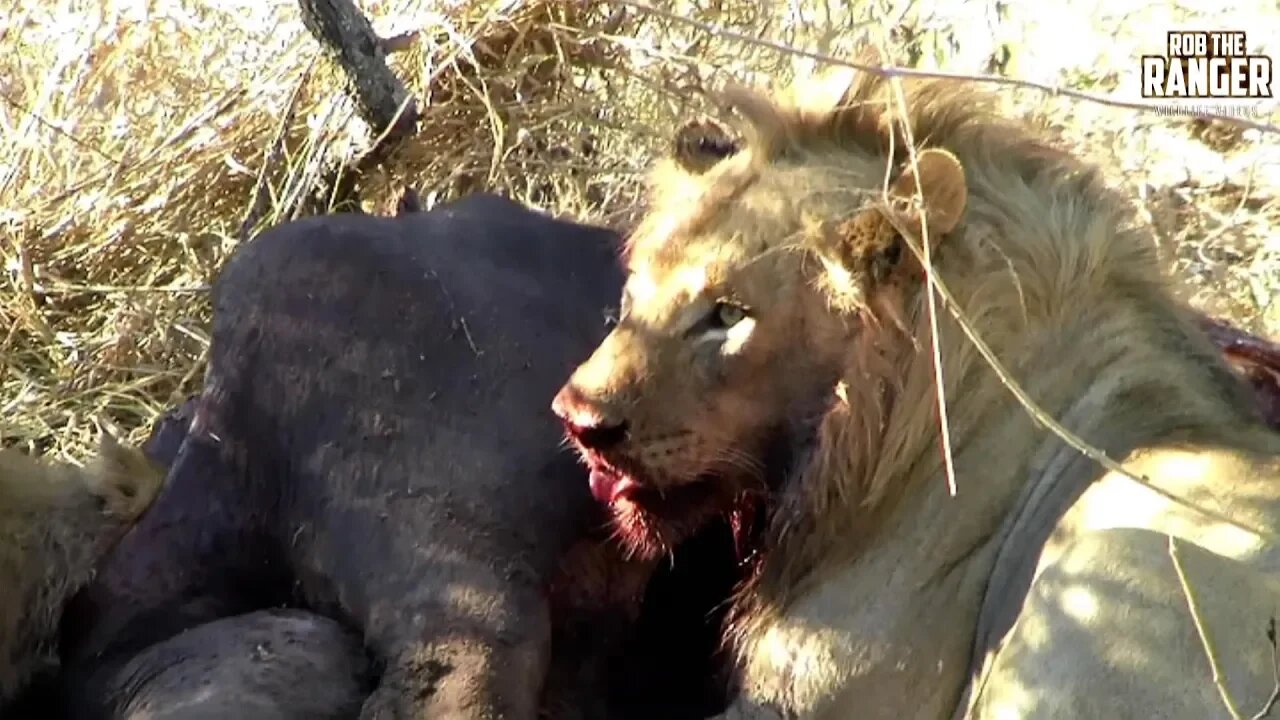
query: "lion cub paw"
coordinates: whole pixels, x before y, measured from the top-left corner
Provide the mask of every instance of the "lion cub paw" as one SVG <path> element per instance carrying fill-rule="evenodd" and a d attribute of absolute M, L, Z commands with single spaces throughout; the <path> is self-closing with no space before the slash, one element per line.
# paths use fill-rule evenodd
<path fill-rule="evenodd" d="M 123 445 L 105 431 L 100 438 L 98 456 L 84 469 L 84 480 L 90 491 L 102 500 L 105 511 L 109 516 L 130 523 L 138 519 L 151 504 L 163 486 L 165 475 L 164 470 L 146 456 L 140 449 Z"/>

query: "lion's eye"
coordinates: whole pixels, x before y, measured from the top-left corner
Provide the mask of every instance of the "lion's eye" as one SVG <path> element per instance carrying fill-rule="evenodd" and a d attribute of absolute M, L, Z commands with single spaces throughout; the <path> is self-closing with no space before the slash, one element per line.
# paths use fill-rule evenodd
<path fill-rule="evenodd" d="M 901 237 L 896 234 L 889 247 L 875 254 L 871 259 L 870 268 L 872 279 L 878 283 L 885 282 L 901 259 L 903 241 Z"/>
<path fill-rule="evenodd" d="M 892 266 L 897 264 L 900 260 L 902 255 L 902 246 L 904 241 L 901 236 L 895 234 L 894 241 L 883 251 L 884 257 L 888 264 Z"/>
<path fill-rule="evenodd" d="M 746 313 L 745 309 L 738 305 L 725 302 L 716 303 L 711 319 L 714 326 L 725 329 L 731 328 L 740 322 L 746 317 Z"/>

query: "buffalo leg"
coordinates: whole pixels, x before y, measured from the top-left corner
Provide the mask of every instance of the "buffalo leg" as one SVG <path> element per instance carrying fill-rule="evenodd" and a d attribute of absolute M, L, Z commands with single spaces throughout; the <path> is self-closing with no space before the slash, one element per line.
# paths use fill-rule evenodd
<path fill-rule="evenodd" d="M 263 610 L 209 622 L 144 649 L 121 666 L 101 687 L 112 698 L 110 720 L 335 720 L 355 718 L 368 691 L 367 662 L 359 636 L 326 618 L 299 610 Z"/>
<path fill-rule="evenodd" d="M 532 720 L 536 717 L 550 653 L 550 621 L 544 602 L 535 609 L 525 604 L 525 610 L 515 615 L 516 622 L 506 627 L 495 628 L 488 624 L 472 626 L 442 617 L 423 640 L 391 652 L 377 689 L 364 704 L 360 720 L 487 720 L 494 717 L 509 720 Z"/>

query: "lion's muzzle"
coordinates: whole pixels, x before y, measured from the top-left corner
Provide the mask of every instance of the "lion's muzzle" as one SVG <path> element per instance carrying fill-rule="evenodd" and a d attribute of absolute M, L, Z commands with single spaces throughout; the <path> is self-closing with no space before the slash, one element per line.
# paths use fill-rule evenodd
<path fill-rule="evenodd" d="M 623 442 L 627 437 L 629 428 L 626 420 L 608 413 L 596 403 L 592 403 L 581 390 L 572 383 L 568 383 L 557 393 L 552 403 L 552 410 L 561 420 L 569 437 L 585 450 L 603 452 L 615 447 Z"/>

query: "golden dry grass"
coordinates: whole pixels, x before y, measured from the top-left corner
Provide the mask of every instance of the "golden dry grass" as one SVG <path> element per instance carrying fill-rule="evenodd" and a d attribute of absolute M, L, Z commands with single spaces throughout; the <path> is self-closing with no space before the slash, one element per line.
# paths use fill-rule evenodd
<path fill-rule="evenodd" d="M 0 442 L 72 459 L 84 458 L 102 421 L 139 440 L 156 415 L 199 386 L 207 342 L 209 282 L 239 241 L 246 217 L 259 229 L 299 214 L 323 211 L 335 168 L 359 155 L 369 141 L 336 72 L 303 28 L 293 0 L 10 0 L 0 10 L 0 429 Z M 416 29 L 419 42 L 390 61 L 424 109 L 421 131 L 356 188 L 366 211 L 388 212 L 406 183 L 419 189 L 427 205 L 477 190 L 495 190 L 554 212 L 625 227 L 638 207 L 642 171 L 674 122 L 706 107 L 703 92 L 731 80 L 783 77 L 808 63 L 708 31 L 705 25 L 836 55 L 881 37 L 907 62 L 970 72 L 989 70 L 1101 92 L 1120 92 L 1141 53 L 1158 50 L 1165 30 L 1178 27 L 1248 29 L 1252 43 L 1280 58 L 1280 10 L 1265 0 L 1235 0 L 1222 6 L 1073 1 L 1009 11 L 998 4 L 886 0 L 851 5 L 833 0 L 758 3 L 753 0 L 653 0 L 676 18 L 576 0 L 365 1 L 360 4 L 383 36 Z M 1280 138 L 1010 91 L 1009 108 L 1051 124 L 1135 191 L 1198 294 L 1196 302 L 1261 333 L 1280 332 L 1277 220 L 1280 215 Z"/>

